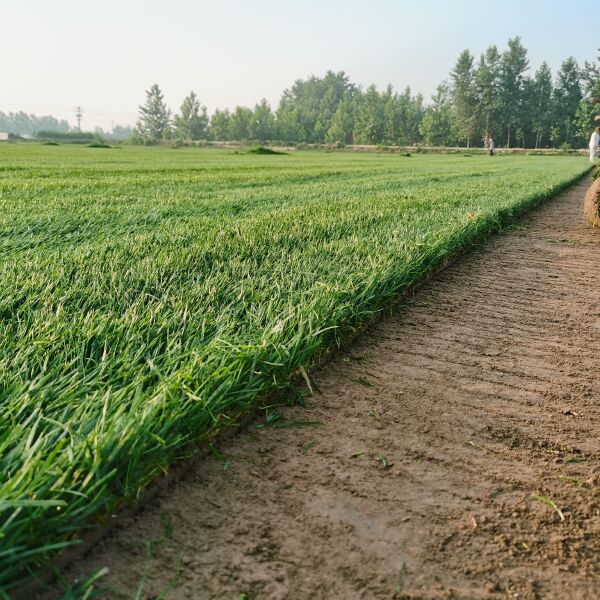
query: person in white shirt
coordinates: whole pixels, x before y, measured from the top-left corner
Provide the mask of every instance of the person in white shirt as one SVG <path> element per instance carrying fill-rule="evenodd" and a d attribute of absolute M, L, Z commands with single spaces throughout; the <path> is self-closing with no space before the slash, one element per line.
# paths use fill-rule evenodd
<path fill-rule="evenodd" d="M 493 138 L 490 135 L 489 142 L 489 146 L 488 144 L 489 151 L 489 155 L 492 156 L 494 155 L 495 145 Z"/>
<path fill-rule="evenodd" d="M 589 160 L 591 163 L 595 163 L 595 159 L 600 143 L 600 127 L 596 127 L 590 138 L 589 145 L 589 149 L 590 153 Z"/>

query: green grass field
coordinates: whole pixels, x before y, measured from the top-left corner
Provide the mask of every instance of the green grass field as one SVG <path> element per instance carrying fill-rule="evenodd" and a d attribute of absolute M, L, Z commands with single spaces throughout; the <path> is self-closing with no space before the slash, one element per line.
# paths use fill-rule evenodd
<path fill-rule="evenodd" d="M 47 562 L 82 529 L 103 525 L 109 515 L 177 460 L 190 454 L 192 445 L 232 422 L 266 393 L 284 387 L 289 379 L 444 260 L 519 212 L 560 190 L 589 169 L 585 158 L 526 156 L 471 156 L 299 153 L 277 156 L 245 155 L 223 150 L 136 148 L 102 149 L 7 144 L 0 147 L 0 588 L 7 590 L 30 571 Z"/>

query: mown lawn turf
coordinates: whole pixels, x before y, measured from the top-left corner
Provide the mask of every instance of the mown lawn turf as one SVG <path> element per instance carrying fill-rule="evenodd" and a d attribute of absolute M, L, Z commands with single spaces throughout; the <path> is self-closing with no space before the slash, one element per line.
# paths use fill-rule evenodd
<path fill-rule="evenodd" d="M 108 515 L 176 460 L 189 454 L 191 442 L 202 440 L 252 406 L 261 394 L 284 386 L 292 374 L 312 360 L 454 252 L 522 210 L 551 195 L 589 170 L 585 158 L 529 156 L 460 156 L 293 153 L 286 155 L 251 155 L 219 150 L 136 148 L 105 149 L 9 144 L 0 147 L 0 588 L 6 589 L 48 560 L 82 528 L 101 526 Z"/>

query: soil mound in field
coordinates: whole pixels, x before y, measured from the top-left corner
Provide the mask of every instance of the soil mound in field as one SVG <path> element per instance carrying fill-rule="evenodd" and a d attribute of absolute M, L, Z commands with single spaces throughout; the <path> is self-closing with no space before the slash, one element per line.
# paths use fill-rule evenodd
<path fill-rule="evenodd" d="M 247 150 L 246 154 L 269 155 L 284 155 L 288 153 L 275 150 L 262 146 L 258 146 L 258 147 Z"/>
<path fill-rule="evenodd" d="M 600 178 L 595 180 L 589 188 L 585 196 L 584 205 L 584 213 L 588 221 L 593 225 L 600 228 L 600 214 L 599 210 L 600 196 Z"/>

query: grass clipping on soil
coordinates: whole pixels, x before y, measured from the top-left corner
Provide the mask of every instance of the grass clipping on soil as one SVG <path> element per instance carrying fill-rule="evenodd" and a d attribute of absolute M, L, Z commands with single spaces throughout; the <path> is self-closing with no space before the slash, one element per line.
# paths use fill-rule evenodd
<path fill-rule="evenodd" d="M 586 193 L 584 201 L 584 213 L 586 218 L 593 226 L 600 227 L 600 214 L 599 210 L 600 206 L 600 178 L 596 178 Z"/>

